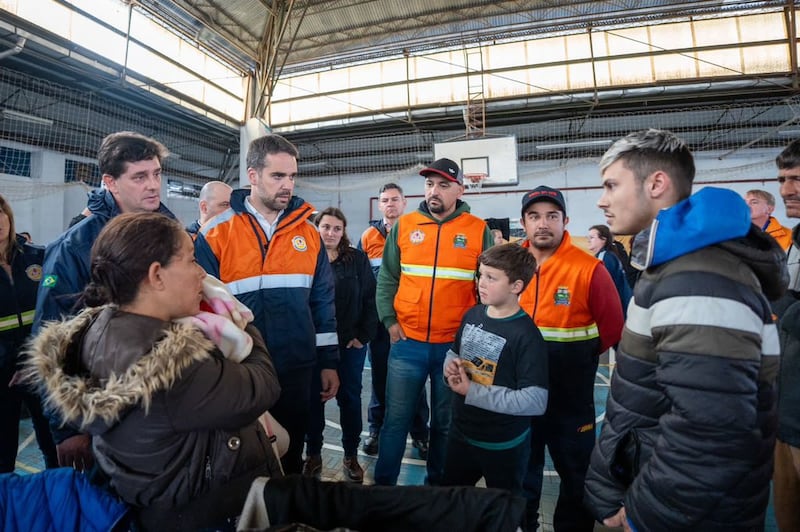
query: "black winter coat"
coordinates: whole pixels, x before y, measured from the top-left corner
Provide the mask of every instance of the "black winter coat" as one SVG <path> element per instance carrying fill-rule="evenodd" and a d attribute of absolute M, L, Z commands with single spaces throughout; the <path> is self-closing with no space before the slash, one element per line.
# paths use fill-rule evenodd
<path fill-rule="evenodd" d="M 17 356 L 20 348 L 31 331 L 38 287 L 42 276 L 42 264 L 44 256 L 44 248 L 27 243 L 23 237 L 17 235 L 11 265 L 13 283 L 4 269 L 0 268 L 0 368 L 12 374 L 17 360 Z"/>
<path fill-rule="evenodd" d="M 335 284 L 335 302 L 337 326 L 337 333 L 341 351 L 349 341 L 356 337 L 364 346 L 375 337 L 378 321 L 375 299 L 376 282 L 366 253 L 352 247 L 347 258 L 340 256 L 330 264 L 334 272 Z"/>

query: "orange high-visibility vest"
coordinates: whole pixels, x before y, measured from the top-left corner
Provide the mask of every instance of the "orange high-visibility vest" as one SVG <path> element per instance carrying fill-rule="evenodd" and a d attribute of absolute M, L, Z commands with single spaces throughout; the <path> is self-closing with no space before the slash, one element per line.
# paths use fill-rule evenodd
<path fill-rule="evenodd" d="M 520 296 L 520 305 L 527 314 L 531 315 L 546 341 L 563 343 L 584 341 L 599 338 L 598 328 L 589 308 L 589 291 L 594 270 L 602 262 L 572 244 L 569 234 L 566 230 L 562 241 L 556 252 L 539 266 L 532 280 Z M 522 245 L 528 249 L 531 242 L 526 240 Z"/>
<path fill-rule="evenodd" d="M 486 225 L 483 220 L 467 213 L 441 224 L 417 212 L 402 216 L 398 223 L 397 243 L 400 253 L 401 275 L 394 303 L 397 318 L 407 337 L 419 341 L 435 343 L 453 342 L 464 313 L 477 303 L 475 280 L 479 257 L 483 250 L 483 241 Z"/>

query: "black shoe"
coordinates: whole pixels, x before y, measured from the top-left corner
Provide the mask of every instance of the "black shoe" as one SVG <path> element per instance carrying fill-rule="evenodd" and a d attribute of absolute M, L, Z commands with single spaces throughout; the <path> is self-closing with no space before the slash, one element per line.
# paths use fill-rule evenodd
<path fill-rule="evenodd" d="M 357 456 L 346 456 L 343 460 L 343 471 L 348 481 L 355 483 L 363 483 L 364 472 L 357 460 Z"/>
<path fill-rule="evenodd" d="M 420 439 L 412 439 L 412 447 L 418 451 L 419 456 L 421 460 L 427 460 L 428 456 L 428 442 L 424 440 Z"/>
<path fill-rule="evenodd" d="M 368 455 L 373 456 L 377 455 L 379 450 L 379 433 L 370 433 L 369 437 L 365 441 L 362 447 L 363 452 Z"/>
<path fill-rule="evenodd" d="M 302 475 L 307 477 L 311 477 L 319 479 L 321 478 L 322 464 L 321 455 L 312 455 L 308 456 L 303 466 Z"/>

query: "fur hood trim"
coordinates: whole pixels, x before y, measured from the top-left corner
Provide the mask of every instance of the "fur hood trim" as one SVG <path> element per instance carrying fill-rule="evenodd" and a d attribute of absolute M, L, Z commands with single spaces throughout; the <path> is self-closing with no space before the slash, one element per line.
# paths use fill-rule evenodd
<path fill-rule="evenodd" d="M 155 344 L 150 352 L 141 357 L 120 375 L 112 375 L 104 382 L 88 374 L 70 374 L 65 371 L 68 353 L 79 357 L 80 345 L 73 345 L 77 336 L 88 328 L 92 321 L 105 307 L 86 309 L 72 319 L 47 324 L 27 347 L 24 375 L 25 380 L 38 384 L 42 390 L 45 407 L 59 412 L 64 422 L 79 426 L 82 430 L 101 420 L 107 428 L 91 433 L 102 432 L 116 423 L 124 412 L 141 402 L 142 407 L 148 411 L 154 393 L 169 389 L 180 376 L 183 370 L 195 362 L 209 359 L 215 347 L 199 330 L 191 326 L 173 323 L 164 331 L 164 337 Z"/>

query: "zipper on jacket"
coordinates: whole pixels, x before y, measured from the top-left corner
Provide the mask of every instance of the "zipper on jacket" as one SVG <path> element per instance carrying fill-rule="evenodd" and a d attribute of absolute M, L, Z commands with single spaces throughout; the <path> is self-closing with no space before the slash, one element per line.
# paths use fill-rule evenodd
<path fill-rule="evenodd" d="M 212 476 L 211 459 L 210 455 L 206 455 L 205 460 L 205 478 L 206 480 L 210 480 Z"/>
<path fill-rule="evenodd" d="M 433 308 L 435 289 L 436 271 L 437 271 L 440 236 L 442 224 L 437 224 L 437 236 L 432 274 L 431 283 L 431 295 L 429 307 L 428 322 L 427 329 L 426 342 L 430 343 L 431 328 L 431 324 Z"/>
<path fill-rule="evenodd" d="M 535 279 L 535 291 L 534 304 L 531 315 L 532 318 L 535 322 L 535 315 L 537 311 L 538 307 L 539 290 L 540 272 L 540 267 L 538 264 L 534 273 Z"/>
<path fill-rule="evenodd" d="M 267 253 L 269 246 L 269 240 L 255 217 L 250 212 L 244 211 L 247 215 L 253 231 L 258 241 L 262 257 L 262 268 L 266 258 Z"/>

